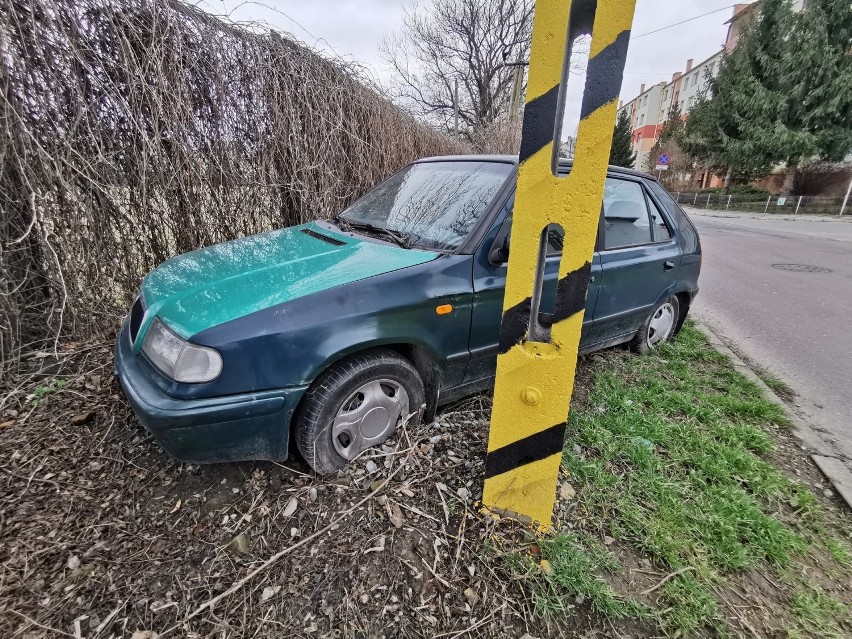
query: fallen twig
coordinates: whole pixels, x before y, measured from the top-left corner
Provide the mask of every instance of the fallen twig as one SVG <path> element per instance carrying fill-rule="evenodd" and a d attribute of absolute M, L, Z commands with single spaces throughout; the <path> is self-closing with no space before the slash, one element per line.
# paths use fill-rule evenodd
<path fill-rule="evenodd" d="M 13 609 L 9 609 L 9 613 L 10 612 L 21 617 L 30 623 L 38 627 L 56 634 L 69 637 L 74 637 L 74 635 L 40 623 L 26 615 L 18 611 Z"/>
<path fill-rule="evenodd" d="M 648 595 L 652 593 L 660 588 L 671 579 L 690 570 L 694 570 L 694 567 L 688 566 L 667 575 L 659 582 L 654 586 L 643 591 L 639 594 Z"/>
<path fill-rule="evenodd" d="M 183 619 L 181 624 L 197 616 L 205 610 L 213 608 L 216 604 L 238 591 L 256 576 L 270 567 L 287 554 L 311 542 L 329 531 L 334 525 L 339 523 L 378 494 L 406 465 L 407 459 L 403 459 L 398 468 L 392 473 L 374 490 L 361 500 L 346 510 L 321 529 L 276 553 L 251 572 L 222 593 L 203 603 Z M 161 637 L 176 629 L 179 625 L 175 625 L 160 633 Z"/>

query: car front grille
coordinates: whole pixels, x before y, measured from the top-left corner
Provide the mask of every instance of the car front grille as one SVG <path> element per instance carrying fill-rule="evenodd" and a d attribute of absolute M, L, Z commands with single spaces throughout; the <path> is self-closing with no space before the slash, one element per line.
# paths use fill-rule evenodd
<path fill-rule="evenodd" d="M 145 314 L 144 302 L 140 293 L 136 299 L 130 311 L 129 330 L 130 342 L 134 345 Z"/>

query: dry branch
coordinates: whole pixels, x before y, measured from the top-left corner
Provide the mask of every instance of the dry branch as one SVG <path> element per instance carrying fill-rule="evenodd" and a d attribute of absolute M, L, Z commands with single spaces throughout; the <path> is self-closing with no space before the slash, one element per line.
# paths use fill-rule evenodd
<path fill-rule="evenodd" d="M 359 80 L 353 67 L 325 58 L 281 35 L 231 24 L 174 0 L 0 0 L 0 325 L 0 373 L 26 348 L 44 348 L 60 338 L 87 339 L 114 330 L 146 272 L 172 255 L 222 241 L 337 213 L 366 189 L 416 157 L 464 151 L 458 143 L 417 123 Z"/>

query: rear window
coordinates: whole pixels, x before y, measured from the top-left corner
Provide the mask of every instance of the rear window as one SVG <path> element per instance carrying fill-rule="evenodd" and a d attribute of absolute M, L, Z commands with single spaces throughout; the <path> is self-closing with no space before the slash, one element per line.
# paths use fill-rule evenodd
<path fill-rule="evenodd" d="M 431 162 L 415 164 L 405 168 L 371 190 L 340 215 L 346 220 L 380 226 L 401 234 L 417 248 L 445 250 L 457 249 L 474 228 L 479 219 L 486 211 L 513 169 L 513 165 L 505 163 L 473 161 Z"/>
<path fill-rule="evenodd" d="M 685 253 L 691 253 L 697 250 L 699 242 L 697 232 L 687 216 L 665 189 L 657 182 L 649 179 L 647 183 L 650 189 L 659 200 L 669 215 L 671 219 L 675 220 L 683 245 L 683 249 Z"/>

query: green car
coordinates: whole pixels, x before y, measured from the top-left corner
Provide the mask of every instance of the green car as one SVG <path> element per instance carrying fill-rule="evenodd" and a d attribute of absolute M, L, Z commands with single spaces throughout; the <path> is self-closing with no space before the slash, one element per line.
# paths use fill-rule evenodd
<path fill-rule="evenodd" d="M 118 336 L 115 354 L 116 370 L 125 394 L 142 423 L 172 456 L 185 461 L 206 462 L 288 458 L 292 435 L 299 452 L 315 471 L 328 474 L 389 437 L 402 419 L 420 414 L 431 420 L 439 406 L 491 387 L 495 376 L 517 164 L 513 156 L 460 156 L 423 159 L 399 171 L 333 219 L 246 237 L 172 258 L 147 275 Z M 681 209 L 652 177 L 611 166 L 607 179 L 597 249 L 592 262 L 581 349 L 586 352 L 626 342 L 642 352 L 672 337 L 681 327 L 696 292 L 701 260 L 699 236 Z M 554 304 L 562 236 L 550 232 L 541 309 Z"/>

